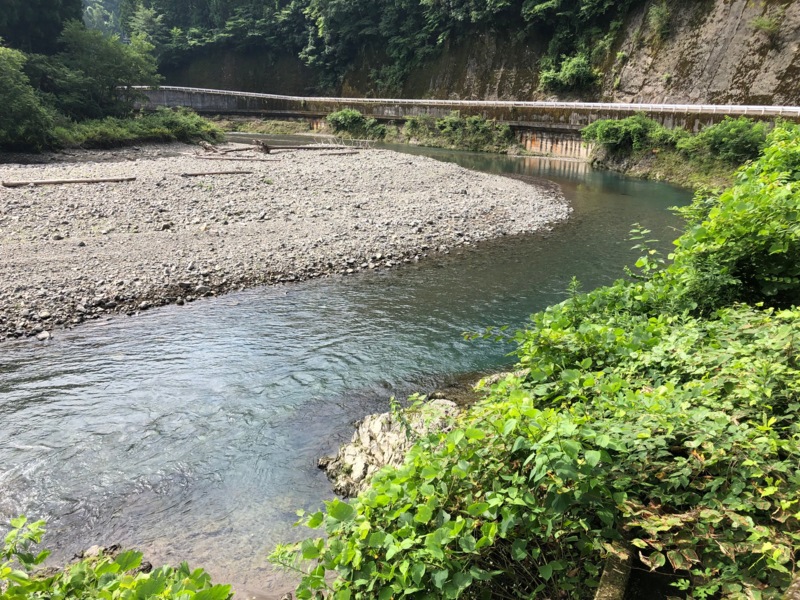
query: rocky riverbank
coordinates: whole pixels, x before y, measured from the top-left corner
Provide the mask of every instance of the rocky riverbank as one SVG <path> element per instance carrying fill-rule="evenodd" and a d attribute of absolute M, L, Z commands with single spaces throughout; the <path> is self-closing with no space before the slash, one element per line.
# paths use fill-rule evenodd
<path fill-rule="evenodd" d="M 534 232 L 568 217 L 570 208 L 559 192 L 421 157 L 380 150 L 361 150 L 356 153 L 293 151 L 267 155 L 253 151 L 230 153 L 226 157 L 251 160 L 223 161 L 195 155 L 196 148 L 179 144 L 45 157 L 41 164 L 0 164 L 0 181 L 137 177 L 130 182 L 0 188 L 0 340 L 30 336 L 46 339 L 56 330 L 115 313 L 131 315 L 169 302 L 179 304 L 249 286 L 392 269 L 428 256 L 499 237 Z M 184 173 L 238 171 L 234 174 L 186 177 Z"/>
<path fill-rule="evenodd" d="M 386 466 L 399 467 L 404 463 L 407 453 L 418 439 L 431 433 L 449 431 L 461 413 L 483 397 L 489 387 L 513 373 L 499 372 L 475 380 L 475 374 L 466 374 L 446 387 L 435 391 L 428 397 L 406 408 L 369 415 L 354 424 L 355 431 L 350 442 L 341 446 L 336 455 L 320 457 L 318 467 L 325 471 L 336 493 L 347 498 L 355 497 L 368 488 L 373 475 Z M 528 370 L 513 372 L 514 376 L 523 376 Z"/>

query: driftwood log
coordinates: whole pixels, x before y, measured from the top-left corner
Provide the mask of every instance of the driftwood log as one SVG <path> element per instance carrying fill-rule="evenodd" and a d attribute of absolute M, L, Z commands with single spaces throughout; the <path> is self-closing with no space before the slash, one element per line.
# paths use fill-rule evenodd
<path fill-rule="evenodd" d="M 223 161 L 231 161 L 254 162 L 279 162 L 281 161 L 278 159 L 256 158 L 238 157 L 207 156 L 197 156 L 195 157 L 202 160 Z"/>
<path fill-rule="evenodd" d="M 137 177 L 120 177 L 118 178 L 102 178 L 80 179 L 65 179 L 43 180 L 15 181 L 3 181 L 2 185 L 9 188 L 24 187 L 30 185 L 38 186 L 51 185 L 78 184 L 110 183 L 135 181 Z"/>
<path fill-rule="evenodd" d="M 221 171 L 199 172 L 182 173 L 181 176 L 184 177 L 199 177 L 203 176 L 224 175 L 235 175 L 252 174 L 252 171 L 242 171 L 238 170 L 236 171 Z"/>
<path fill-rule="evenodd" d="M 241 152 L 250 151 L 258 151 L 261 149 L 255 145 L 249 145 L 245 147 L 240 147 L 229 149 L 224 149 L 220 151 L 221 154 L 225 154 Z"/>
<path fill-rule="evenodd" d="M 273 146 L 263 141 L 255 140 L 256 145 L 264 152 L 268 154 L 275 150 L 286 151 L 293 151 L 300 150 L 311 151 L 334 150 L 348 149 L 348 146 L 334 145 L 306 146 Z"/>

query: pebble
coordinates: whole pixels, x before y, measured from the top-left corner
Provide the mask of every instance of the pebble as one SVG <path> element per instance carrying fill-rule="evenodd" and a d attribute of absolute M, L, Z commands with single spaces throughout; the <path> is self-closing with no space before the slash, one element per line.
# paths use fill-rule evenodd
<path fill-rule="evenodd" d="M 44 158 L 44 164 L 0 164 L 0 179 L 90 178 L 136 175 L 137 181 L 129 183 L 13 188 L 0 193 L 0 215 L 12 216 L 0 222 L 0 340 L 28 336 L 43 336 L 55 326 L 71 327 L 110 314 L 131 314 L 168 303 L 186 304 L 200 298 L 263 284 L 300 281 L 316 277 L 373 272 L 412 263 L 456 247 L 497 237 L 547 230 L 551 224 L 569 217 L 570 208 L 556 187 L 538 187 L 504 177 L 475 172 L 425 157 L 403 155 L 384 150 L 363 150 L 352 156 L 323 156 L 313 152 L 288 152 L 275 156 L 276 162 L 242 163 L 253 175 L 205 177 L 190 181 L 179 175 L 185 172 L 209 170 L 209 163 L 184 154 L 196 151 L 195 147 L 175 144 L 113 150 L 109 152 L 84 151 Z M 71 251 L 54 241 L 79 239 Z M 260 154 L 241 152 L 236 157 L 264 158 Z"/>

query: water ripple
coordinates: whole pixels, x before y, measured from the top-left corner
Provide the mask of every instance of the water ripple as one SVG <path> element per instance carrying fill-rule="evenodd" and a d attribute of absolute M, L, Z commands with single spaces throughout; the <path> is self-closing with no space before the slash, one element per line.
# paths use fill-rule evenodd
<path fill-rule="evenodd" d="M 632 257 L 624 240 L 629 224 L 638 221 L 670 240 L 675 221 L 664 208 L 687 200 L 687 194 L 669 187 L 583 171 L 571 164 L 560 172 L 541 161 L 429 151 L 443 159 L 460 160 L 465 166 L 556 178 L 575 207 L 575 218 L 548 236 L 515 239 L 386 274 L 311 282 L 284 288 L 263 288 L 180 307 L 170 307 L 134 318 L 108 320 L 59 335 L 49 344 L 17 343 L 4 345 L 0 372 L 0 522 L 22 512 L 49 520 L 59 558 L 96 543 L 125 543 L 146 549 L 154 559 L 208 564 L 215 575 L 253 589 L 280 591 L 281 586 L 263 558 L 274 542 L 297 535 L 289 526 L 298 507 L 315 507 L 332 493 L 315 460 L 351 436 L 351 422 L 370 412 L 386 409 L 388 395 L 436 385 L 446 374 L 483 370 L 507 363 L 506 346 L 464 342 L 460 334 L 494 324 L 521 324 L 530 312 L 561 299 L 572 275 L 579 275 L 587 288 L 613 280 Z"/>

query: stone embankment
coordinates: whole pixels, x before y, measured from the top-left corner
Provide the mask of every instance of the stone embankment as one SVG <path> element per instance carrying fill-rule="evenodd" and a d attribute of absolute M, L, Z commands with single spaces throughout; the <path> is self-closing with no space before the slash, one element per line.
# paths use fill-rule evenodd
<path fill-rule="evenodd" d="M 570 208 L 559 192 L 509 179 L 467 170 L 452 164 L 383 150 L 363 150 L 356 153 L 290 151 L 266 155 L 251 150 L 225 155 L 246 160 L 223 161 L 193 154 L 202 150 L 189 146 L 173 145 L 45 157 L 44 164 L 0 164 L 1 181 L 137 177 L 131 182 L 0 188 L 0 340 L 30 336 L 47 339 L 53 331 L 117 313 L 130 315 L 171 302 L 180 305 L 205 297 L 251 286 L 390 269 L 485 240 L 538 231 L 568 217 Z M 186 177 L 182 174 L 217 171 L 241 171 L 235 174 Z"/>

